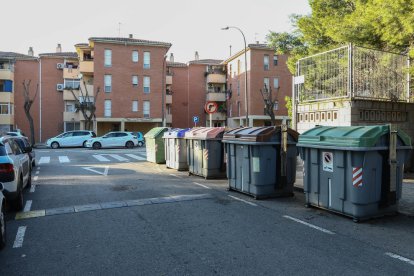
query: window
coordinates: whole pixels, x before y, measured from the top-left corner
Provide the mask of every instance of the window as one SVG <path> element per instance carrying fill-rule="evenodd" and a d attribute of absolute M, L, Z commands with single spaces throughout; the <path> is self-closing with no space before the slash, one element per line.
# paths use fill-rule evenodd
<path fill-rule="evenodd" d="M 229 117 L 232 117 L 232 106 L 233 106 L 231 102 L 230 104 L 229 113 Z"/>
<path fill-rule="evenodd" d="M 278 102 L 275 102 L 273 106 L 273 110 L 277 111 L 278 109 Z"/>
<path fill-rule="evenodd" d="M 239 75 L 241 72 L 241 62 L 239 59 L 237 62 L 237 74 Z"/>
<path fill-rule="evenodd" d="M 232 77 L 232 64 L 230 64 L 229 67 L 229 76 Z"/>
<path fill-rule="evenodd" d="M 150 116 L 150 101 L 144 101 L 143 104 L 143 112 L 144 118 L 149 118 Z"/>
<path fill-rule="evenodd" d="M 64 125 L 64 130 L 66 131 L 79 130 L 80 128 L 80 123 L 78 122 L 72 121 L 74 122 L 65 122 Z"/>
<path fill-rule="evenodd" d="M 111 117 L 111 100 L 105 100 L 104 105 L 104 116 L 107 117 Z"/>
<path fill-rule="evenodd" d="M 134 75 L 132 77 L 132 85 L 135 87 L 139 86 L 138 85 L 138 76 Z"/>
<path fill-rule="evenodd" d="M 80 86 L 80 79 L 64 79 L 64 87 L 66 90 L 75 89 L 73 90 L 78 90 Z"/>
<path fill-rule="evenodd" d="M 132 111 L 134 112 L 138 112 L 138 101 L 132 101 Z"/>
<path fill-rule="evenodd" d="M 134 50 L 136 51 L 132 51 L 132 62 L 136 62 L 134 63 L 138 62 L 138 51 Z"/>
<path fill-rule="evenodd" d="M 104 83 L 105 89 L 104 89 L 107 93 L 111 92 L 112 86 L 112 75 L 104 75 Z"/>
<path fill-rule="evenodd" d="M 8 104 L 0 104 L 0 114 L 3 115 L 10 115 L 13 114 L 9 111 L 11 111 L 10 109 L 10 105 Z"/>
<path fill-rule="evenodd" d="M 144 59 L 143 68 L 145 69 L 149 69 L 150 67 L 150 52 L 144 52 Z"/>
<path fill-rule="evenodd" d="M 112 50 L 108 49 L 105 49 L 104 52 L 104 65 L 105 67 L 109 67 L 112 66 Z"/>
<path fill-rule="evenodd" d="M 240 95 L 240 80 L 237 80 L 237 95 Z"/>
<path fill-rule="evenodd" d="M 274 78 L 273 86 L 275 89 L 279 88 L 279 79 L 278 78 Z"/>
<path fill-rule="evenodd" d="M 143 83 L 144 93 L 150 93 L 150 77 L 148 76 L 144 76 Z"/>
<path fill-rule="evenodd" d="M 268 90 L 266 91 L 269 91 L 269 78 L 264 78 L 264 88 Z"/>
<path fill-rule="evenodd" d="M 276 66 L 278 65 L 278 57 L 279 56 L 275 55 L 273 57 L 273 65 Z"/>
<path fill-rule="evenodd" d="M 65 109 L 66 112 L 74 112 L 76 111 L 75 106 L 75 102 L 66 102 Z"/>
<path fill-rule="evenodd" d="M 237 113 L 239 118 L 241 115 L 241 104 L 239 100 L 237 103 L 237 110 L 238 108 L 237 112 L 239 113 Z"/>
<path fill-rule="evenodd" d="M 269 55 L 264 55 L 264 61 L 263 59 L 264 65 L 264 70 L 269 70 Z"/>

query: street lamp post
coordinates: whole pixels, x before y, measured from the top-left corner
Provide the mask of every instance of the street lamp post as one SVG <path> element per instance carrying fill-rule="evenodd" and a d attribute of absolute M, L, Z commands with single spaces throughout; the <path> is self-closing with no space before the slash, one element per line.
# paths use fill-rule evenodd
<path fill-rule="evenodd" d="M 247 86 L 248 88 L 247 73 L 247 46 L 245 36 L 241 29 L 237 27 L 233 26 L 228 26 L 221 29 L 223 30 L 236 29 L 242 34 L 244 42 L 244 50 L 245 68 L 245 100 L 245 108 L 246 126 L 249 126 L 249 118 L 248 97 L 248 93 Z"/>

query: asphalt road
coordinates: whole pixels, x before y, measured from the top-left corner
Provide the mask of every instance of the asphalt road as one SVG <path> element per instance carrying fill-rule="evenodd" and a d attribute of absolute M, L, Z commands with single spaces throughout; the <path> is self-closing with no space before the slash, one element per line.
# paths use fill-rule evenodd
<path fill-rule="evenodd" d="M 247 196 L 226 190 L 227 180 L 206 180 L 144 161 L 145 149 L 128 150 L 124 149 L 104 150 L 65 149 L 53 150 L 46 149 L 36 151 L 38 164 L 33 173 L 34 188 L 25 192 L 26 213 L 8 213 L 7 230 L 7 246 L 0 254 L 0 275 L 223 275 L 414 275 L 414 218 L 402 215 L 373 220 L 357 224 L 348 218 L 313 208 L 305 209 L 303 195 L 298 191 L 293 198 L 276 199 L 257 201 Z"/>

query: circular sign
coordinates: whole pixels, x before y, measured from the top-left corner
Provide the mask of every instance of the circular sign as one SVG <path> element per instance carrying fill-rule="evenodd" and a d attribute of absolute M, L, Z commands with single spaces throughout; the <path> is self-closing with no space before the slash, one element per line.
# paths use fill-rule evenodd
<path fill-rule="evenodd" d="M 209 114 L 215 113 L 217 111 L 218 107 L 217 103 L 216 102 L 208 101 L 205 105 L 205 111 Z"/>

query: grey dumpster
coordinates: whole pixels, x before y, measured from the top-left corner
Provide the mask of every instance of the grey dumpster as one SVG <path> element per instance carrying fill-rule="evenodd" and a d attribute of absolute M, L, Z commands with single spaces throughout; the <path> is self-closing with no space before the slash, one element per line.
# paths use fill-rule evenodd
<path fill-rule="evenodd" d="M 164 133 L 165 154 L 166 164 L 167 167 L 179 170 L 188 170 L 187 153 L 187 142 L 184 138 L 185 133 L 191 129 L 187 128 L 188 129 L 172 129 Z"/>
<path fill-rule="evenodd" d="M 225 128 L 223 127 L 201 127 L 197 128 L 194 128 L 184 134 L 187 141 L 187 152 L 189 169 L 189 173 L 207 178 L 226 178 L 226 169 L 224 161 L 224 150 L 222 142 L 221 142 Z"/>
<path fill-rule="evenodd" d="M 300 150 L 301 157 L 304 161 L 304 190 L 307 205 L 326 209 L 350 216 L 357 221 L 379 216 L 389 213 L 395 213 L 398 208 L 398 201 L 401 197 L 404 163 L 408 157 L 411 146 L 410 138 L 401 131 L 390 132 L 390 126 L 386 125 L 379 126 L 327 127 L 317 127 L 306 132 L 300 136 L 298 146 Z"/>
<path fill-rule="evenodd" d="M 282 174 L 281 149 L 281 127 L 247 127 L 229 131 L 224 134 L 223 141 L 225 145 L 227 160 L 227 173 L 229 189 L 237 191 L 254 196 L 256 199 L 272 197 L 293 196 L 293 185 L 295 181 L 297 151 L 296 146 L 298 133 L 288 128 L 286 132 L 287 139 L 286 153 L 283 164 L 285 169 Z"/>

